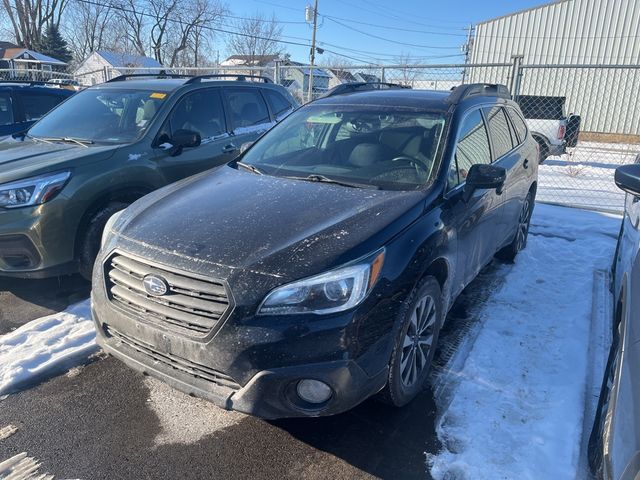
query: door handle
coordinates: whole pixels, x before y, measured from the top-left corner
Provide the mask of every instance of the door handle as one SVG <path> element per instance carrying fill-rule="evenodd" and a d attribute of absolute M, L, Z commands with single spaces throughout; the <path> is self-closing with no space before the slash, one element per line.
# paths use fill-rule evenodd
<path fill-rule="evenodd" d="M 528 168 L 529 164 L 529 160 L 527 159 L 525 159 L 523 163 L 523 167 L 526 169 Z"/>
<path fill-rule="evenodd" d="M 231 153 L 237 150 L 237 148 L 233 143 L 229 143 L 231 144 L 228 144 L 221 148 L 224 153 Z"/>

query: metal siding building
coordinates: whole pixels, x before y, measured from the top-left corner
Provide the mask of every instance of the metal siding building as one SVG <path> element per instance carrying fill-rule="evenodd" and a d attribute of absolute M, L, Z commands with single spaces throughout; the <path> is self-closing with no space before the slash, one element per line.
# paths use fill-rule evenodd
<path fill-rule="evenodd" d="M 519 93 L 523 95 L 566 96 L 566 113 L 575 112 L 583 117 L 583 131 L 613 134 L 640 134 L 640 70 L 632 67 L 640 64 L 640 0 L 560 0 L 551 3 L 477 24 L 475 39 L 471 49 L 471 64 L 512 62 L 513 55 L 523 55 L 523 66 Z M 469 68 L 470 79 L 474 81 L 492 81 L 508 84 L 512 79 L 498 78 L 483 67 Z"/>

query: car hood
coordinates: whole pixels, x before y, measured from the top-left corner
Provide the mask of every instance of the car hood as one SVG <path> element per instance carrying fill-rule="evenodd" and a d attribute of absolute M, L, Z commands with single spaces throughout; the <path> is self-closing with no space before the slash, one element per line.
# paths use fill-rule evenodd
<path fill-rule="evenodd" d="M 0 183 L 36 175 L 53 169 L 64 168 L 81 157 L 84 164 L 88 159 L 97 160 L 105 159 L 112 155 L 119 146 L 115 145 L 85 147 L 73 144 L 55 143 L 50 144 L 28 140 L 20 141 L 9 138 L 0 142 Z"/>
<path fill-rule="evenodd" d="M 155 192 L 132 205 L 117 226 L 120 245 L 128 244 L 142 254 L 151 256 L 162 263 L 170 262 L 177 267 L 225 277 L 238 268 L 287 280 L 303 277 L 360 257 L 376 250 L 420 215 L 424 206 L 424 192 L 407 192 L 361 189 L 254 174 L 225 166 Z"/>

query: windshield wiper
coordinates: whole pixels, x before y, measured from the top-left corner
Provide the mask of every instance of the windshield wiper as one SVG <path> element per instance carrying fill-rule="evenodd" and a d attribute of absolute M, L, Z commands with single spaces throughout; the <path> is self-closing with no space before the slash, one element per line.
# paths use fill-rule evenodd
<path fill-rule="evenodd" d="M 45 143 L 49 144 L 53 144 L 53 142 L 45 138 L 38 137 L 30 135 L 27 133 L 23 134 L 27 137 L 36 141 Z"/>
<path fill-rule="evenodd" d="M 358 188 L 379 189 L 379 187 L 374 185 L 369 184 L 365 184 L 355 183 L 337 180 L 318 174 L 312 174 L 306 177 L 288 176 L 283 178 L 299 180 L 334 184 L 352 188 Z"/>
<path fill-rule="evenodd" d="M 263 172 L 256 167 L 250 164 L 245 163 L 241 161 L 235 161 L 236 165 L 241 167 L 251 172 L 259 175 L 263 175 Z"/>
<path fill-rule="evenodd" d="M 71 137 L 31 137 L 33 138 L 47 142 L 51 143 L 52 142 L 61 142 L 72 143 L 88 148 L 88 145 L 94 144 L 94 141 L 88 139 L 84 139 Z"/>

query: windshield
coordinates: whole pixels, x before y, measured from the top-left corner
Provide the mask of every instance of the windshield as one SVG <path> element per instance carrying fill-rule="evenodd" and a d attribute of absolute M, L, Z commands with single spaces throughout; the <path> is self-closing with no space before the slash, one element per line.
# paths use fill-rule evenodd
<path fill-rule="evenodd" d="M 65 102 L 45 116 L 28 131 L 30 136 L 41 138 L 74 138 L 99 142 L 115 143 L 130 142 L 138 138 L 144 131 L 155 116 L 167 94 L 150 91 L 110 89 L 88 89 L 71 97 Z"/>
<path fill-rule="evenodd" d="M 446 119 L 443 114 L 398 107 L 317 105 L 303 108 L 292 114 L 275 127 L 250 149 L 241 160 L 246 164 L 252 165 L 264 174 L 286 177 L 333 180 L 384 189 L 409 190 L 420 188 L 432 179 Z"/>

